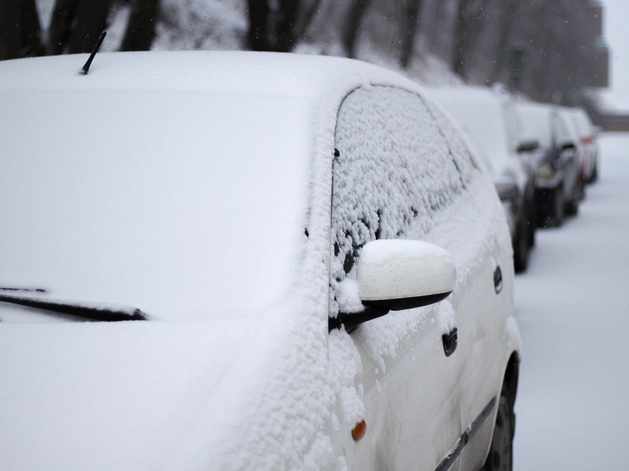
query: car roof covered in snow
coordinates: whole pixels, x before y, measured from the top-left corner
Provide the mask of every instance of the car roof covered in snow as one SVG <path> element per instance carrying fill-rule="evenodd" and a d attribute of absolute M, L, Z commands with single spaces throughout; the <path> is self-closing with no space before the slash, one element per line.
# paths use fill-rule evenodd
<path fill-rule="evenodd" d="M 0 63 L 0 90 L 32 89 L 134 90 L 171 90 L 210 91 L 309 96 L 315 97 L 326 96 L 335 89 L 344 94 L 359 85 L 370 83 L 389 84 L 417 88 L 416 83 L 386 69 L 360 61 L 336 57 L 277 53 L 267 53 L 240 51 L 181 51 L 160 52 L 97 53 L 87 76 L 80 72 L 89 55 L 83 54 L 11 60 Z"/>

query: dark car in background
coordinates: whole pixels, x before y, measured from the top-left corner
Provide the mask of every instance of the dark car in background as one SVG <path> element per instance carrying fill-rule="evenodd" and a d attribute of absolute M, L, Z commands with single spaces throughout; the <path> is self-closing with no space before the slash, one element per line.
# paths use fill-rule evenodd
<path fill-rule="evenodd" d="M 550 104 L 520 101 L 514 106 L 519 116 L 525 138 L 536 140 L 539 144 L 539 148 L 530 154 L 531 164 L 535 171 L 535 187 L 538 224 L 543 227 L 550 226 L 558 227 L 562 225 L 566 214 L 576 214 L 582 193 L 582 183 L 581 164 L 577 145 L 577 139 L 571 127 L 570 116 L 566 110 Z"/>

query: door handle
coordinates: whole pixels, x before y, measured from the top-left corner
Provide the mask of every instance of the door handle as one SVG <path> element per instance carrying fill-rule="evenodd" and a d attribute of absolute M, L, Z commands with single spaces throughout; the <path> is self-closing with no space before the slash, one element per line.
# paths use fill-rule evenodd
<path fill-rule="evenodd" d="M 446 357 L 448 357 L 453 354 L 456 349 L 458 345 L 458 330 L 455 326 L 448 334 L 443 334 L 442 337 L 443 346 Z"/>
<path fill-rule="evenodd" d="M 494 286 L 496 294 L 500 293 L 503 287 L 503 280 L 502 273 L 499 265 L 497 267 L 494 272 L 493 276 Z"/>

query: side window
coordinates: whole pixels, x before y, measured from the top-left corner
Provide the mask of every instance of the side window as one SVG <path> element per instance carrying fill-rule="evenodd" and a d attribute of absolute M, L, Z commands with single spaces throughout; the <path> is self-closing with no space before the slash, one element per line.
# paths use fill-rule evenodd
<path fill-rule="evenodd" d="M 571 135 L 570 131 L 563 118 L 559 113 L 555 112 L 553 114 L 553 128 L 555 139 L 555 145 L 560 146 L 572 141 Z"/>
<path fill-rule="evenodd" d="M 502 106 L 503 115 L 504 121 L 509 143 L 510 151 L 515 151 L 520 142 L 521 129 L 520 128 L 519 120 L 515 111 L 509 102 L 505 102 Z"/>
<path fill-rule="evenodd" d="M 464 182 L 469 181 L 473 174 L 477 169 L 470 155 L 468 148 L 461 138 L 460 133 L 433 103 L 427 102 L 426 105 L 430 113 L 439 129 L 449 148 L 450 153 L 455 165 L 459 171 Z"/>
<path fill-rule="evenodd" d="M 400 238 L 421 239 L 432 229 L 435 214 L 450 204 L 466 185 L 475 170 L 467 150 L 446 118 L 416 94 L 397 88 L 381 86 L 373 86 L 358 89 L 347 96 L 339 111 L 335 139 L 336 154 L 333 166 L 333 189 L 331 243 L 332 247 L 331 275 L 332 297 L 331 314 L 335 315 L 343 306 L 338 305 L 345 296 L 341 293 L 345 279 L 356 280 L 356 261 L 361 248 L 370 240 Z"/>

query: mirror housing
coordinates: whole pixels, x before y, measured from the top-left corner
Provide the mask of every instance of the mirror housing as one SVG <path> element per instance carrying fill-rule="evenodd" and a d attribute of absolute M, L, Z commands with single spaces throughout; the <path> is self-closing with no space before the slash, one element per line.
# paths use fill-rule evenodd
<path fill-rule="evenodd" d="M 453 291 L 456 280 L 456 270 L 452 256 L 444 249 L 430 243 L 413 240 L 375 240 L 366 244 L 360 254 L 357 267 L 357 281 L 360 300 L 365 307 L 363 312 L 347 314 L 340 312 L 336 318 L 328 318 L 328 331 L 339 328 L 343 325 L 348 333 L 353 332 L 360 324 L 385 315 L 390 311 L 404 310 L 429 305 L 443 300 Z"/>
<path fill-rule="evenodd" d="M 426 242 L 411 240 L 376 240 L 365 245 L 361 252 L 357 268 L 357 280 L 360 299 L 365 306 L 397 311 L 433 304 L 447 297 L 454 288 L 456 280 L 456 270 L 452 256 L 444 249 Z"/>
<path fill-rule="evenodd" d="M 517 148 L 517 152 L 520 153 L 531 152 L 537 150 L 540 146 L 538 141 L 536 140 L 528 140 L 520 143 Z"/>
<path fill-rule="evenodd" d="M 495 182 L 495 186 L 499 197 L 501 201 L 506 201 L 518 198 L 520 192 L 518 187 L 516 183 L 512 182 Z"/>

